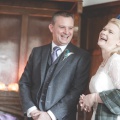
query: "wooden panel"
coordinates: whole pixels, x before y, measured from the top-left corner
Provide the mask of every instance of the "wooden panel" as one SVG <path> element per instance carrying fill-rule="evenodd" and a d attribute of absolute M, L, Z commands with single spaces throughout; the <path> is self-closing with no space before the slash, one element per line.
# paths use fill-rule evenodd
<path fill-rule="evenodd" d="M 2 82 L 6 84 L 6 85 L 13 82 L 17 82 L 18 73 L 18 69 L 19 53 L 19 45 L 20 41 L 21 25 L 21 16 L 2 14 L 0 14 L 0 82 Z"/>
<path fill-rule="evenodd" d="M 92 51 L 91 54 L 91 66 L 90 71 L 90 75 L 89 79 L 90 77 L 89 81 L 90 81 L 91 77 L 95 74 L 98 68 L 102 61 L 101 49 L 100 51 L 100 49 L 96 49 Z M 79 114 L 78 113 L 79 117 L 78 115 L 79 119 L 77 120 L 91 120 L 92 115 L 92 111 L 90 112 L 85 112 L 80 110 L 80 105 L 78 110 Z M 90 94 L 89 87 L 89 83 L 84 93 L 85 95 Z"/>
<path fill-rule="evenodd" d="M 23 8 L 27 9 L 30 8 L 28 9 L 32 8 L 36 8 L 33 10 L 37 9 L 41 9 L 43 13 L 45 11 L 51 12 L 49 11 L 55 11 L 53 12 L 60 10 L 73 11 L 73 9 L 77 8 L 77 6 L 78 0 L 38 0 L 40 1 L 36 0 L 32 1 L 34 0 L 1 0 L 0 3 L 1 6 L 4 6 L 0 8 L 2 9 L 1 10 L 5 9 L 3 7 L 5 6 L 9 6 Z M 83 3 L 81 2 L 83 1 L 79 0 L 79 3 Z M 21 11 L 23 11 L 22 8 Z M 15 12 L 17 11 L 12 11 Z M 47 12 L 46 13 L 47 15 Z"/>
<path fill-rule="evenodd" d="M 33 16 L 29 17 L 28 24 L 28 38 L 27 51 L 27 55 L 28 57 L 31 52 L 32 48 L 36 46 L 36 47 L 39 46 L 47 44 L 51 42 L 52 38 L 52 36 L 50 32 L 48 27 L 50 23 L 51 18 L 49 17 L 43 17 L 45 18 L 41 17 L 33 17 L 35 16 L 31 17 Z"/>
<path fill-rule="evenodd" d="M 104 26 L 107 22 L 106 17 L 101 17 L 103 18 L 97 17 L 93 18 L 90 18 L 88 22 L 88 29 L 91 31 L 88 31 L 87 40 L 87 49 L 93 50 L 91 49 L 95 48 L 99 47 L 97 46 L 97 42 L 99 35 L 100 32 Z M 102 21 L 104 22 L 101 22 Z"/>

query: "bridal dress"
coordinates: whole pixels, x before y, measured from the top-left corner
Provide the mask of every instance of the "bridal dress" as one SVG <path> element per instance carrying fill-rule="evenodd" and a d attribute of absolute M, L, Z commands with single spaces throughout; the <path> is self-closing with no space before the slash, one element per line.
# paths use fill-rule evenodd
<path fill-rule="evenodd" d="M 101 63 L 101 64 L 98 69 L 96 73 L 91 79 L 89 86 L 90 92 L 92 93 L 96 93 L 112 89 L 116 89 L 116 88 L 120 89 L 120 55 L 119 55 L 116 53 L 114 53 L 107 61 L 105 65 Z M 91 120 L 95 120 L 95 115 L 97 107 L 97 105 L 96 103 L 93 107 L 93 114 Z M 117 120 L 120 120 L 120 116 L 119 117 L 118 115 Z"/>

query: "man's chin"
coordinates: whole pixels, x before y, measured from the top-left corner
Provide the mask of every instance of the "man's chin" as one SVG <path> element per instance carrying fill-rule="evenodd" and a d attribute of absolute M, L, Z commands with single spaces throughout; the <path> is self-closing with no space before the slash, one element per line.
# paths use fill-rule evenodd
<path fill-rule="evenodd" d="M 63 40 L 61 43 L 61 44 L 66 45 L 71 41 L 67 40 Z"/>
<path fill-rule="evenodd" d="M 69 44 L 69 42 L 65 42 L 60 44 L 63 46 Z"/>

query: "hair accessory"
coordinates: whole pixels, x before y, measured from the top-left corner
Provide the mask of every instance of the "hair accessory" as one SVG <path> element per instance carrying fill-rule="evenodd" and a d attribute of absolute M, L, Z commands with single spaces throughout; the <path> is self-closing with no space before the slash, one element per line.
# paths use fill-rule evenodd
<path fill-rule="evenodd" d="M 115 18 L 120 19 L 120 14 Z"/>

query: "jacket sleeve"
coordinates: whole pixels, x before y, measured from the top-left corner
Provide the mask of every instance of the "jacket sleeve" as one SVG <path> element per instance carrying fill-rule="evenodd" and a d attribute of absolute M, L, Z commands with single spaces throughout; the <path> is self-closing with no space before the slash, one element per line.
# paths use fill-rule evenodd
<path fill-rule="evenodd" d="M 24 113 L 27 113 L 27 111 L 30 107 L 35 106 L 32 100 L 30 90 L 32 83 L 31 78 L 32 78 L 31 74 L 32 76 L 31 72 L 32 74 L 32 65 L 33 59 L 32 61 L 33 55 L 33 51 L 35 50 L 33 50 L 30 56 L 26 66 L 22 75 L 19 81 L 19 86 L 20 98 L 21 100 Z"/>

